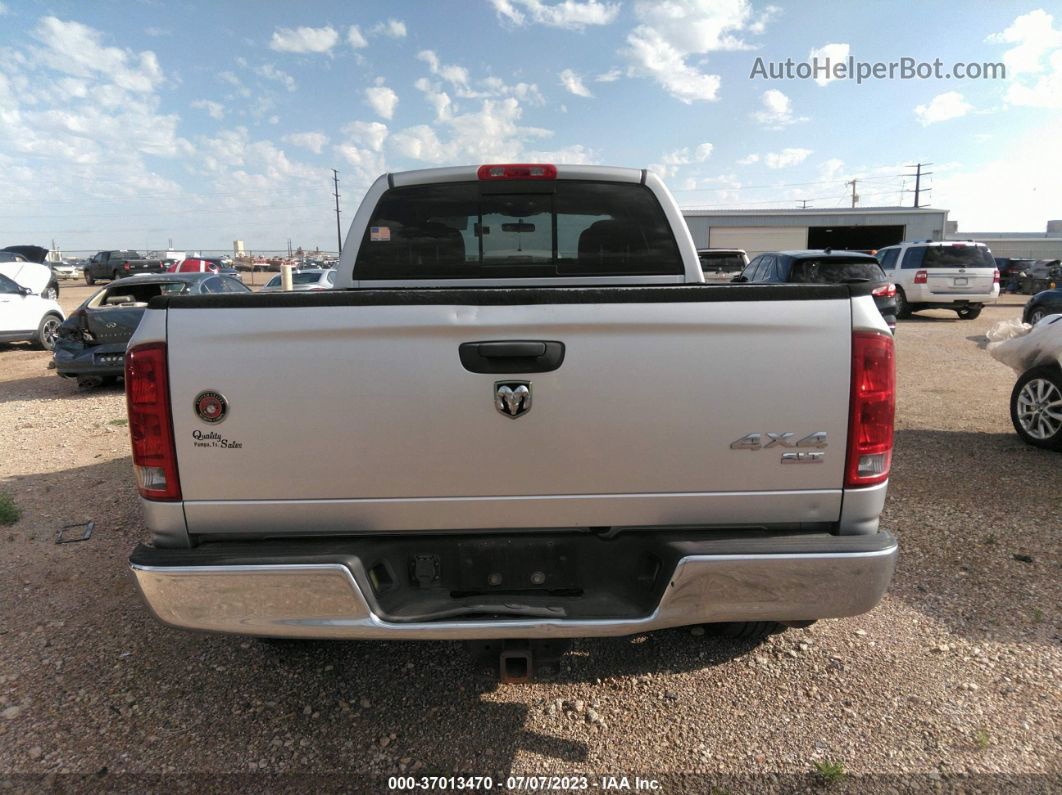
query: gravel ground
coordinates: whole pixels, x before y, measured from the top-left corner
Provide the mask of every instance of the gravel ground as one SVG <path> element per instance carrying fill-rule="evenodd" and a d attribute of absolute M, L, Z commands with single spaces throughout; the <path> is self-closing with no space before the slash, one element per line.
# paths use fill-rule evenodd
<path fill-rule="evenodd" d="M 873 613 L 787 632 L 759 645 L 719 641 L 685 629 L 629 638 L 579 641 L 556 678 L 528 685 L 502 685 L 472 664 L 456 642 L 267 644 L 242 638 L 194 635 L 164 627 L 147 615 L 125 566 L 128 552 L 143 536 L 128 455 L 122 392 L 111 389 L 83 391 L 46 370 L 48 356 L 20 344 L 0 346 L 0 489 L 13 495 L 24 517 L 0 533 L 0 777 L 26 788 L 138 789 L 148 780 L 123 774 L 161 775 L 157 789 L 185 780 L 218 789 L 268 786 L 386 789 L 384 774 L 622 774 L 658 778 L 665 791 L 705 791 L 708 781 L 736 792 L 815 787 L 814 763 L 841 762 L 851 791 L 941 788 L 1056 791 L 1061 785 L 1059 540 L 1062 532 L 1062 457 L 1023 445 L 1011 429 L 1007 406 L 1014 375 L 977 348 L 974 340 L 997 320 L 1019 316 L 1021 297 L 1008 297 L 974 321 L 958 322 L 953 313 L 931 312 L 901 323 L 897 338 L 900 389 L 896 454 L 884 524 L 900 537 L 901 559 L 890 593 Z M 95 519 L 95 535 L 84 543 L 55 545 L 57 527 Z M 90 291 L 68 287 L 62 301 L 70 310 Z"/>

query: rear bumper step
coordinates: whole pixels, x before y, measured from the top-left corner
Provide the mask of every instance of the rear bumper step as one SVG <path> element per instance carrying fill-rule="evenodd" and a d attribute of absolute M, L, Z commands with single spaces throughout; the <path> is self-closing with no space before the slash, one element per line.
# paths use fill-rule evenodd
<path fill-rule="evenodd" d="M 897 552 L 896 539 L 883 531 L 868 537 L 797 534 L 746 539 L 726 538 L 691 540 L 691 535 L 666 535 L 658 531 L 630 539 L 625 545 L 593 535 L 557 540 L 560 534 L 539 534 L 499 553 L 499 541 L 457 537 L 406 539 L 388 553 L 392 564 L 409 556 L 409 566 L 386 565 L 390 583 L 373 574 L 380 566 L 365 554 L 371 539 L 360 539 L 348 553 L 335 540 L 324 544 L 268 542 L 204 546 L 190 550 L 164 550 L 141 545 L 131 554 L 131 566 L 144 598 L 161 622 L 188 629 L 275 637 L 410 639 L 472 639 L 620 636 L 671 627 L 725 621 L 799 621 L 856 615 L 871 610 L 884 594 L 893 573 Z M 456 584 L 462 577 L 508 566 L 507 577 L 523 563 L 530 569 L 546 569 L 543 589 L 462 594 Z M 554 569 L 542 562 L 553 556 L 567 560 Z M 655 555 L 659 565 L 646 574 L 645 561 Z M 422 561 L 441 548 L 443 552 L 434 565 Z M 545 549 L 550 540 L 549 554 L 535 560 L 534 549 Z M 549 578 L 560 580 L 564 587 L 548 591 Z M 433 565 L 441 572 L 432 588 Z"/>

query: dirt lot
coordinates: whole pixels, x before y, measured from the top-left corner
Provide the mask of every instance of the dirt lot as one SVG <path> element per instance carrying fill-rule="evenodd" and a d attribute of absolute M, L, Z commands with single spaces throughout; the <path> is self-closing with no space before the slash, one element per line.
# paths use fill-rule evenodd
<path fill-rule="evenodd" d="M 386 790 L 386 779 L 358 777 L 404 771 L 439 774 L 636 774 L 665 780 L 665 791 L 706 791 L 705 773 L 732 792 L 814 785 L 814 762 L 837 761 L 862 790 L 960 785 L 975 789 L 1051 790 L 1060 787 L 1060 748 L 1062 456 L 1024 446 L 1012 431 L 1006 403 L 1015 377 L 970 341 L 1000 319 L 1017 317 L 1024 297 L 1009 297 L 974 321 L 959 322 L 952 313 L 931 312 L 902 323 L 897 336 L 900 386 L 896 456 L 884 524 L 899 536 L 902 556 L 890 593 L 872 614 L 777 635 L 761 646 L 713 640 L 684 629 L 625 639 L 581 641 L 553 681 L 503 686 L 472 666 L 457 643 L 325 643 L 270 645 L 247 639 L 194 635 L 167 628 L 148 617 L 126 568 L 126 556 L 143 536 L 131 473 L 121 391 L 83 391 L 46 370 L 48 356 L 20 344 L 0 345 L 0 485 L 24 511 L 21 521 L 0 531 L 0 776 L 77 773 L 85 779 L 16 777 L 25 787 L 136 789 L 145 781 L 125 774 L 241 775 L 213 780 L 212 788 L 316 785 Z M 95 535 L 84 543 L 54 544 L 58 526 L 95 520 Z M 62 293 L 68 311 L 89 292 L 71 287 Z M 175 778 L 160 778 L 154 788 L 168 788 Z"/>

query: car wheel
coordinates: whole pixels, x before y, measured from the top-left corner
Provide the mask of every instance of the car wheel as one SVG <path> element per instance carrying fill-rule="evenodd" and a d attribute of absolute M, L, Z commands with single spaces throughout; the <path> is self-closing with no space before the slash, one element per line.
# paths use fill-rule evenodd
<path fill-rule="evenodd" d="M 59 327 L 62 321 L 56 314 L 47 314 L 40 322 L 34 343 L 39 349 L 46 350 L 53 350 L 57 336 Z"/>
<path fill-rule="evenodd" d="M 112 274 L 112 281 L 116 281 L 120 279 L 121 277 L 121 272 L 117 270 L 115 270 Z"/>
<path fill-rule="evenodd" d="M 87 286 L 94 286 L 95 280 L 93 276 L 86 270 L 84 274 L 84 278 Z"/>
<path fill-rule="evenodd" d="M 704 625 L 706 632 L 711 635 L 734 640 L 761 640 L 771 635 L 785 631 L 786 626 L 777 622 L 769 621 L 759 621 L 757 622 L 728 622 L 708 624 Z"/>
<path fill-rule="evenodd" d="M 1028 321 L 1030 325 L 1035 325 L 1047 315 L 1044 309 L 1037 308 L 1030 313 Z"/>
<path fill-rule="evenodd" d="M 956 309 L 959 319 L 964 320 L 971 320 L 977 318 L 981 313 L 983 306 L 975 304 Z"/>
<path fill-rule="evenodd" d="M 59 288 L 57 282 L 51 281 L 46 287 L 42 297 L 48 300 L 58 300 L 59 294 Z"/>
<path fill-rule="evenodd" d="M 1062 370 L 1058 366 L 1050 365 L 1030 369 L 1019 378 L 1012 392 L 1010 406 L 1012 422 L 1018 435 L 1029 444 L 1049 450 L 1062 450 Z"/>
<path fill-rule="evenodd" d="M 897 319 L 909 319 L 911 316 L 912 310 L 911 306 L 907 300 L 902 289 L 898 289 L 896 295 Z"/>

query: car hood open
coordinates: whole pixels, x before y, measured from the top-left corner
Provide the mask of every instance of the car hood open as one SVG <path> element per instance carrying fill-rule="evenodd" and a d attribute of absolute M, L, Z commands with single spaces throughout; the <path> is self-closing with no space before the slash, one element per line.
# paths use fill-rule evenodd
<path fill-rule="evenodd" d="M 43 293 L 52 277 L 51 269 L 44 265 L 28 262 L 12 262 L 8 263 L 0 263 L 0 272 L 21 286 L 27 288 L 33 293 L 39 295 Z"/>

